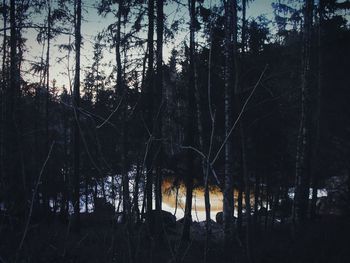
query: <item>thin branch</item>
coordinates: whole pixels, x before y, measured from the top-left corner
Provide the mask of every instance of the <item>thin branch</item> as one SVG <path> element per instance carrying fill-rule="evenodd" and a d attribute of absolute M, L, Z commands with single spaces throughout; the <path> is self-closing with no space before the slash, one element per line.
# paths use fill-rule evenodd
<path fill-rule="evenodd" d="M 200 155 L 203 159 L 208 160 L 207 156 L 202 152 L 198 149 L 192 146 L 179 146 L 184 149 L 189 149 L 194 151 Z"/>
<path fill-rule="evenodd" d="M 42 166 L 41 170 L 39 174 L 37 182 L 35 186 L 34 192 L 33 192 L 31 201 L 30 208 L 26 224 L 20 244 L 18 248 L 17 253 L 22 249 L 25 238 L 27 234 L 28 229 L 33 210 L 34 201 L 38 188 L 43 173 L 47 163 L 51 155 L 55 141 L 53 141 L 45 161 Z"/>
<path fill-rule="evenodd" d="M 120 100 L 119 104 L 117 106 L 110 115 L 106 118 L 104 122 L 96 127 L 98 129 L 100 128 L 108 122 L 110 118 L 114 115 L 119 108 L 124 98 L 124 95 Z"/>
<path fill-rule="evenodd" d="M 237 118 L 231 128 L 228 134 L 224 140 L 217 153 L 211 162 L 211 165 L 213 165 L 216 161 L 226 143 L 233 131 L 237 125 L 241 117 L 244 112 L 247 105 L 253 95 L 260 83 L 262 78 L 266 71 L 268 67 L 268 65 L 266 65 L 259 78 L 253 89 L 248 97 L 245 102 Z"/>

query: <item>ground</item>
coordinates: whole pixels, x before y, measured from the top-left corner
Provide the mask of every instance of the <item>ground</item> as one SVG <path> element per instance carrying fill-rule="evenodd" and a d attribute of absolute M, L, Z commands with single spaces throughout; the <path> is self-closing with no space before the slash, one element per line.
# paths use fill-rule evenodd
<path fill-rule="evenodd" d="M 204 262 L 205 234 L 205 224 L 193 223 L 191 231 L 192 240 L 188 242 L 180 242 L 181 224 L 168 228 L 167 233 L 159 243 L 155 238 L 149 238 L 146 224 L 139 224 L 129 228 L 125 225 L 119 224 L 114 225 L 109 222 L 86 226 L 82 224 L 80 235 L 71 230 L 71 224 L 55 219 L 39 223 L 33 223 L 30 227 L 22 249 L 18 252 L 18 247 L 23 234 L 23 229 L 14 225 L 2 224 L 0 231 L 1 238 L 0 245 L 0 262 L 85 262 L 200 262 Z M 255 263 L 303 262 L 307 263 L 314 262 L 349 262 L 350 258 L 349 246 L 350 242 L 350 221 L 345 217 L 328 216 L 320 218 L 304 227 L 304 230 L 298 230 L 290 224 L 276 225 L 265 230 L 263 226 L 255 231 L 253 247 Z M 224 254 L 221 226 L 213 222 L 213 232 L 207 256 L 207 262 L 247 262 L 246 255 L 244 233 L 239 238 L 237 235 L 228 254 Z"/>

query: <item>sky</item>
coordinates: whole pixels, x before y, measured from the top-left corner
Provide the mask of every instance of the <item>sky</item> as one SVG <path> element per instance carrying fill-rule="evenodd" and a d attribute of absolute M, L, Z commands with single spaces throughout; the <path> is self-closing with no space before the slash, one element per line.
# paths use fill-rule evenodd
<path fill-rule="evenodd" d="M 94 37 L 111 23 L 115 22 L 115 18 L 111 15 L 104 17 L 99 16 L 95 7 L 97 1 L 87 0 L 83 0 L 83 17 L 82 28 L 83 44 L 81 52 L 81 79 L 84 80 L 85 71 L 92 62 Z M 71 53 L 69 61 L 67 59 L 63 59 L 68 53 L 64 51 L 60 51 L 57 47 L 61 44 L 67 44 L 69 40 L 68 36 L 60 36 L 52 41 L 50 57 L 50 83 L 55 79 L 58 87 L 64 86 L 69 87 L 69 79 L 72 81 L 74 77 L 73 71 L 74 61 L 74 53 Z M 44 48 L 36 40 L 37 33 L 33 30 L 26 30 L 24 35 L 27 39 L 23 77 L 29 81 L 38 80 L 38 76 L 28 70 L 31 62 L 39 61 Z M 254 18 L 260 15 L 265 15 L 272 18 L 273 11 L 271 5 L 274 0 L 256 0 L 248 4 L 247 13 L 247 18 Z M 181 45 L 183 40 L 187 40 L 188 36 L 187 24 L 184 23 L 182 31 L 178 33 L 173 41 L 165 45 L 164 50 L 164 62 L 168 61 L 172 48 Z M 188 11 L 184 8 L 174 4 L 168 4 L 165 8 L 165 15 L 169 21 L 180 18 L 188 19 Z M 115 56 L 114 52 L 107 47 L 104 51 L 104 63 L 111 65 L 104 69 L 108 75 L 111 72 Z M 37 16 L 35 19 L 37 23 L 42 23 L 45 19 L 45 12 L 43 12 L 43 17 Z M 212 0 L 212 5 L 222 2 L 217 0 Z M 127 56 L 135 55 L 131 49 L 127 54 Z M 141 33 L 142 38 L 146 36 L 146 33 Z M 2 19 L 0 27 L 4 27 Z M 208 7 L 210 1 L 205 1 Z M 70 68 L 69 74 L 67 69 Z M 71 41 L 74 40 L 72 36 Z"/>

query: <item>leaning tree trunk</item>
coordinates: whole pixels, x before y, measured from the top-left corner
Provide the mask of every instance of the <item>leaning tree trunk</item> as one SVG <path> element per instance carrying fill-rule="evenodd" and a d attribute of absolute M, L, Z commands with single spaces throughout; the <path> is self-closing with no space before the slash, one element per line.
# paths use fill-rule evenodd
<path fill-rule="evenodd" d="M 305 0 L 303 33 L 302 60 L 301 87 L 301 108 L 300 125 L 299 129 L 297 150 L 296 167 L 296 180 L 295 191 L 294 214 L 296 221 L 299 225 L 303 225 L 307 219 L 309 194 L 311 159 L 310 134 L 311 116 L 310 98 L 311 84 L 311 38 L 312 30 L 313 8 L 314 0 Z"/>

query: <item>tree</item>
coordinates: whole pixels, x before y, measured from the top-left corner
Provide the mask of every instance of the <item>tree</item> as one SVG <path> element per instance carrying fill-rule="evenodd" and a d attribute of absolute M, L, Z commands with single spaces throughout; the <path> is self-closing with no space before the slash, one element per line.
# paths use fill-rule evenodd
<path fill-rule="evenodd" d="M 75 53 L 75 66 L 74 89 L 74 100 L 73 104 L 74 124 L 74 161 L 74 204 L 75 224 L 75 228 L 78 233 L 80 230 L 80 115 L 79 111 L 80 103 L 80 60 L 81 38 L 82 40 L 81 31 L 81 25 L 82 17 L 81 12 L 82 8 L 81 4 L 81 0 L 76 0 L 75 5 Z"/>
<path fill-rule="evenodd" d="M 6 4 L 6 0 L 3 0 L 2 5 L 2 13 L 4 28 L 2 47 L 2 53 L 3 51 L 2 60 L 2 64 L 1 95 L 1 123 L 5 124 L 6 118 L 6 96 L 8 80 L 7 57 L 7 48 L 8 50 L 7 43 L 7 22 L 8 18 L 7 17 L 8 7 Z M 4 183 L 5 179 L 5 165 L 4 160 L 5 156 L 5 142 L 4 138 L 5 138 L 6 125 L 1 125 L 0 149 L 0 174 L 1 174 L 0 178 Z M 2 186 L 2 192 L 5 193 L 5 187 L 3 182 Z M 5 201 L 5 197 L 1 197 L 4 199 Z"/>
<path fill-rule="evenodd" d="M 253 249 L 252 242 L 251 218 L 250 189 L 250 181 L 247 161 L 248 159 L 247 153 L 248 153 L 247 149 L 246 134 L 243 120 L 242 120 L 239 127 L 240 134 L 241 148 L 242 165 L 243 183 L 241 178 L 241 184 L 240 195 L 242 195 L 243 187 L 242 185 L 244 184 L 245 209 L 246 223 L 246 239 L 247 257 L 249 262 L 254 262 L 252 250 Z M 244 72 L 246 43 L 246 8 L 246 4 L 247 0 L 242 0 L 242 29 L 241 33 L 242 35 L 241 39 L 242 43 L 241 54 L 241 71 Z M 240 108 L 243 104 L 242 99 L 237 95 L 237 103 Z M 242 82 L 240 92 L 242 95 L 244 89 Z M 242 211 L 238 211 L 238 213 L 241 212 L 242 217 Z M 242 218 L 240 222 L 242 224 Z"/>
<path fill-rule="evenodd" d="M 148 216 L 148 220 L 151 221 L 151 216 L 153 197 L 153 155 L 154 151 L 153 142 L 153 129 L 154 107 L 153 103 L 154 91 L 154 41 L 154 0 L 148 0 L 148 34 L 147 38 L 148 54 L 147 82 L 147 89 L 145 92 L 146 97 L 145 101 L 147 109 L 147 127 L 150 137 L 147 143 L 146 160 L 146 204 Z M 153 222 L 148 222 L 151 224 Z"/>
<path fill-rule="evenodd" d="M 233 0 L 225 1 L 225 19 L 226 17 L 225 26 L 225 71 L 224 75 L 225 91 L 224 101 L 225 105 L 225 138 L 229 137 L 232 124 L 233 113 L 232 112 L 232 105 L 235 88 L 235 77 L 236 71 L 235 66 L 236 62 L 237 34 L 237 1 Z M 228 248 L 232 240 L 233 230 L 233 214 L 234 210 L 233 189 L 233 166 L 232 147 L 231 138 L 228 138 L 225 147 L 225 175 L 224 182 L 223 205 L 224 231 L 226 248 Z"/>
<path fill-rule="evenodd" d="M 296 164 L 296 174 L 295 197 L 295 218 L 300 225 L 304 224 L 307 218 L 308 207 L 311 165 L 311 147 L 310 142 L 311 130 L 311 113 L 310 100 L 311 102 L 310 94 L 312 87 L 311 55 L 312 28 L 313 22 L 313 10 L 314 0 L 305 0 L 304 13 L 303 35 L 302 50 L 302 61 L 301 84 L 301 108 L 300 123 L 298 137 Z"/>
<path fill-rule="evenodd" d="M 20 34 L 20 27 L 18 27 L 17 14 L 18 9 L 15 0 L 11 0 L 9 8 L 10 12 L 10 65 L 9 84 L 7 88 L 5 100 L 6 106 L 5 115 L 6 121 L 5 134 L 4 138 L 5 142 L 5 163 L 7 163 L 7 169 L 5 169 L 5 174 L 9 188 L 7 194 L 14 192 L 16 193 L 8 204 L 12 211 L 13 215 L 23 218 L 25 211 L 25 177 L 21 178 L 23 166 L 20 158 L 19 133 L 20 135 L 19 124 L 20 119 L 19 113 L 20 91 L 20 55 L 18 50 Z"/>
<path fill-rule="evenodd" d="M 155 136 L 158 140 L 157 150 L 156 157 L 157 161 L 156 174 L 155 195 L 158 224 L 158 226 L 162 224 L 161 218 L 162 202 L 162 174 L 163 158 L 164 152 L 162 130 L 163 132 L 162 124 L 163 116 L 162 112 L 167 106 L 162 104 L 164 104 L 165 100 L 163 100 L 163 45 L 164 19 L 164 4 L 163 0 L 157 0 L 157 42 L 156 65 L 156 83 L 157 105 L 159 105 L 158 113 L 155 119 L 155 126 L 156 132 Z M 158 228 L 158 232 L 162 232 L 162 229 Z"/>
<path fill-rule="evenodd" d="M 187 89 L 188 103 L 188 110 L 186 118 L 186 128 L 185 140 L 184 142 L 186 146 L 194 146 L 196 108 L 195 107 L 195 66 L 194 62 L 195 56 L 195 42 L 196 12 L 196 0 L 190 0 L 188 3 L 188 8 L 190 19 L 190 35 L 189 58 L 189 63 L 188 82 L 189 84 Z M 187 173 L 185 179 L 186 193 L 185 210 L 182 235 L 182 240 L 188 241 L 190 238 L 190 228 L 192 220 L 192 213 L 193 181 L 193 177 L 195 173 L 194 157 L 194 153 L 192 149 L 187 149 L 187 162 L 186 160 Z"/>

